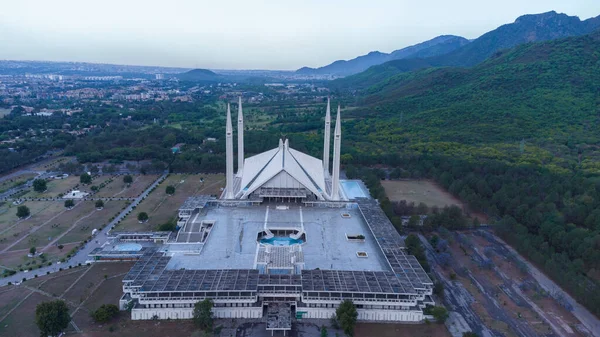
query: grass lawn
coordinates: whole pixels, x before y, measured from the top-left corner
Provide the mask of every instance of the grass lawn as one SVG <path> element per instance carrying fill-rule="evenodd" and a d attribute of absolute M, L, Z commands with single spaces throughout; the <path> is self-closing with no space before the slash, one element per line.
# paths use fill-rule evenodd
<path fill-rule="evenodd" d="M 13 311 L 12 311 L 10 315 L 0 322 L 0 336 L 23 337 L 39 336 L 40 334 L 39 330 L 34 322 L 35 318 L 35 311 L 37 304 L 46 301 L 50 301 L 53 299 L 39 293 L 33 292 L 30 296 Z"/>
<path fill-rule="evenodd" d="M 382 180 L 381 182 L 390 201 L 398 201 L 405 200 L 408 202 L 413 202 L 417 205 L 422 202 L 430 207 L 434 206 L 441 207 L 455 205 L 462 207 L 462 203 L 442 188 L 430 181 L 426 180 Z"/>
<path fill-rule="evenodd" d="M 65 210 L 63 202 L 51 201 L 28 201 L 23 204 L 30 208 L 31 215 L 29 218 L 21 220 L 17 219 L 16 215 L 17 206 L 10 204 L 10 208 L 7 213 L 0 217 L 0 250 L 4 249 L 11 245 L 18 240 L 26 236 L 33 227 L 41 225 L 51 221 L 61 215 L 59 214 Z"/>
<path fill-rule="evenodd" d="M 126 201 L 105 201 L 103 210 L 95 210 L 95 201 L 87 201 L 93 206 L 93 211 L 89 217 L 76 220 L 75 226 L 57 241 L 57 244 L 64 244 L 76 242 L 80 242 L 86 239 L 90 236 L 93 229 L 98 228 L 103 225 L 107 225 L 110 221 L 111 218 L 119 214 L 126 205 Z"/>
<path fill-rule="evenodd" d="M 36 192 L 32 189 L 20 198 L 52 198 L 56 197 L 60 194 L 63 194 L 79 185 L 80 183 L 80 178 L 77 176 L 70 176 L 63 179 L 53 179 L 47 182 L 47 190 L 40 193 Z"/>
<path fill-rule="evenodd" d="M 75 304 L 84 303 L 74 316 L 74 320 L 79 327 L 85 331 L 87 337 L 87 331 L 93 326 L 94 330 L 108 333 L 108 325 L 96 325 L 90 318 L 90 311 L 94 310 L 103 304 L 116 304 L 121 295 L 121 282 L 123 277 L 133 264 L 129 263 L 104 263 L 86 267 L 80 267 L 64 270 L 54 274 L 41 276 L 27 281 L 21 285 L 0 287 L 0 336 L 39 336 L 39 331 L 35 323 L 35 308 L 40 302 L 55 300 L 66 291 L 65 298 L 72 314 L 75 308 L 71 303 Z M 52 297 L 31 290 L 25 286 L 49 293 Z M 123 321 L 128 322 L 127 313 L 122 313 Z M 72 331 L 73 327 L 69 326 L 66 331 Z M 130 335 L 136 335 L 132 330 Z M 104 336 L 107 334 L 100 334 L 97 336 Z"/>
<path fill-rule="evenodd" d="M 400 336 L 423 337 L 451 337 L 450 333 L 444 324 L 391 324 L 369 323 L 357 323 L 354 336 L 359 337 L 393 337 Z"/>
<path fill-rule="evenodd" d="M 152 192 L 118 225 L 116 230 L 155 230 L 157 226 L 176 218 L 179 208 L 186 199 L 191 196 L 201 194 L 219 194 L 221 188 L 225 186 L 225 177 L 221 174 L 217 175 L 201 174 L 196 175 L 176 174 L 172 174 L 164 181 Z M 140 224 L 137 219 L 137 215 L 141 212 L 146 212 L 150 218 L 148 222 Z M 168 185 L 175 186 L 176 190 L 175 194 L 170 196 L 165 193 L 165 190 Z M 200 177 L 204 178 L 204 183 L 200 182 Z"/>
<path fill-rule="evenodd" d="M 133 183 L 129 186 L 123 182 L 123 176 L 117 176 L 113 178 L 113 181 L 100 190 L 94 197 L 136 197 L 140 194 L 157 179 L 160 175 L 132 175 Z"/>

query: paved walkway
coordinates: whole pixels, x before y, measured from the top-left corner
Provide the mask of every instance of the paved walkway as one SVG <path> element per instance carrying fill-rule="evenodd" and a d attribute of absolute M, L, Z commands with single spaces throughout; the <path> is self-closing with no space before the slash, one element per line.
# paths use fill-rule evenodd
<path fill-rule="evenodd" d="M 10 282 L 14 283 L 21 282 L 23 278 L 31 279 L 36 275 L 46 275 L 48 272 L 53 273 L 59 271 L 59 268 L 67 269 L 71 266 L 76 266 L 79 264 L 85 264 L 89 258 L 88 255 L 93 249 L 100 247 L 106 242 L 106 238 L 111 228 L 117 224 L 121 220 L 136 206 L 140 203 L 142 199 L 146 197 L 150 191 L 160 183 L 166 176 L 169 172 L 166 172 L 155 181 L 126 208 L 112 221 L 100 231 L 96 235 L 93 239 L 85 245 L 70 259 L 64 263 L 58 264 L 56 263 L 51 266 L 44 267 L 27 272 L 20 272 L 8 277 L 0 279 L 0 286 L 4 286 Z"/>

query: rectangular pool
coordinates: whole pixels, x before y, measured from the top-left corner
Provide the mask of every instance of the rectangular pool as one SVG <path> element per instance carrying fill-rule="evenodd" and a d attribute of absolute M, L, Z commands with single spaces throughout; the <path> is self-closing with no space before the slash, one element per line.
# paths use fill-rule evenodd
<path fill-rule="evenodd" d="M 350 200 L 358 198 L 362 198 L 369 197 L 368 193 L 366 192 L 358 181 L 352 180 L 343 180 L 339 182 L 341 184 L 345 194 Z"/>

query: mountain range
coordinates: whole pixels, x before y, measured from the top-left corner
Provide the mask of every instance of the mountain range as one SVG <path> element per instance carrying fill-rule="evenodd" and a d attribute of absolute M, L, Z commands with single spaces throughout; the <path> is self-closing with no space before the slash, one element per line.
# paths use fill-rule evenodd
<path fill-rule="evenodd" d="M 345 76 L 361 72 L 375 65 L 394 60 L 410 58 L 421 58 L 442 55 L 450 52 L 469 43 L 469 40 L 459 36 L 447 35 L 443 35 L 424 42 L 387 53 L 383 53 L 378 51 L 374 51 L 350 60 L 338 60 L 326 66 L 315 68 L 304 67 L 297 70 L 296 73 L 306 75 L 330 75 Z"/>
<path fill-rule="evenodd" d="M 347 76 L 367 70 L 370 76 L 376 76 L 381 72 L 388 72 L 394 69 L 398 72 L 404 72 L 429 67 L 452 66 L 471 66 L 481 62 L 500 50 L 510 48 L 524 43 L 551 40 L 563 37 L 585 35 L 600 27 L 600 16 L 582 21 L 577 17 L 551 11 L 546 13 L 525 15 L 518 18 L 512 23 L 501 26 L 494 30 L 484 34 L 475 40 L 470 41 L 460 37 L 448 35 L 438 37 L 420 44 L 395 51 L 389 54 L 374 52 L 346 61 L 337 61 L 329 65 L 318 68 L 300 68 L 296 73 L 313 74 L 328 74 L 342 76 Z"/>

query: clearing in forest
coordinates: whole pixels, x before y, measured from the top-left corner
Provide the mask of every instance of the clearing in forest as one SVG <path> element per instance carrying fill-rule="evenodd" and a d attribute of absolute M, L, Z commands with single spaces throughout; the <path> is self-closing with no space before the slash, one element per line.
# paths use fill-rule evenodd
<path fill-rule="evenodd" d="M 408 203 L 413 202 L 417 205 L 422 202 L 431 207 L 435 206 L 440 207 L 455 205 L 462 208 L 462 203 L 438 185 L 428 180 L 383 180 L 381 182 L 390 201 L 397 201 L 406 200 Z"/>

